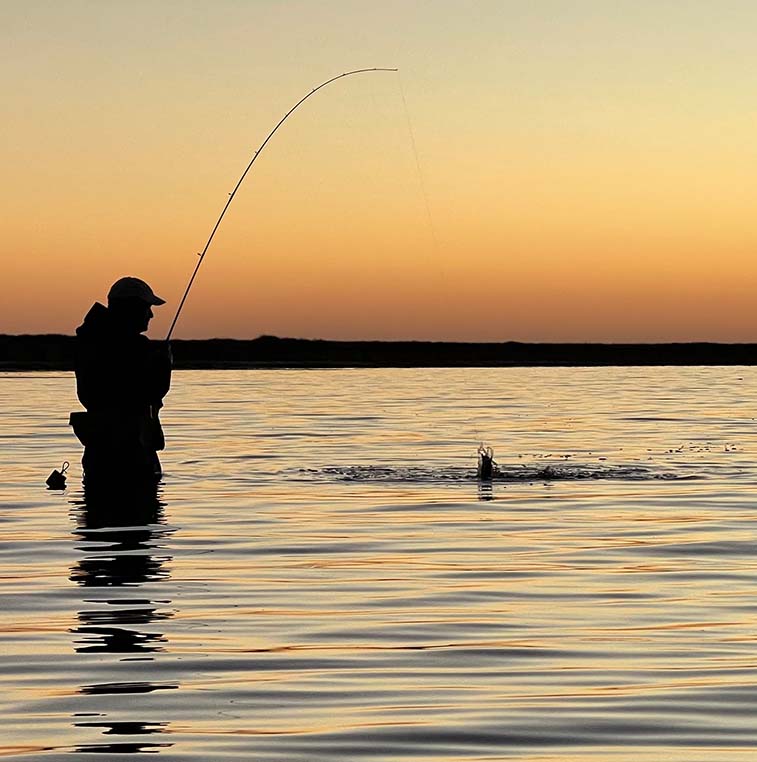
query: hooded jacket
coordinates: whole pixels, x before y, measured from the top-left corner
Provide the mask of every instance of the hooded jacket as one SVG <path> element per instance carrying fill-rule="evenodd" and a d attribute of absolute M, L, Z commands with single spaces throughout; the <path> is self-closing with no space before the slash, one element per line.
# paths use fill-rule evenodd
<path fill-rule="evenodd" d="M 104 439 L 125 445 L 137 444 L 148 449 L 158 450 L 163 448 L 163 437 L 157 414 L 170 387 L 171 371 L 170 355 L 165 345 L 152 342 L 145 336 L 124 330 L 104 305 L 96 302 L 86 315 L 82 324 L 76 329 L 77 341 L 75 369 L 78 398 L 89 414 L 89 425 L 94 435 L 93 446 Z"/>

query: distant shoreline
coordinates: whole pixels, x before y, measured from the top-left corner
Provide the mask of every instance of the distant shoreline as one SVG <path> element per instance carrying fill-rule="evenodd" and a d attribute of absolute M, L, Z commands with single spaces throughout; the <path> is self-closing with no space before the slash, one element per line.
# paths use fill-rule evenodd
<path fill-rule="evenodd" d="M 222 339 L 171 341 L 176 369 L 336 368 L 419 367 L 533 367 L 652 366 L 675 365 L 682 366 L 757 365 L 757 343 L 732 344 L 700 342 L 651 344 L 561 343 L 527 343 L 517 342 L 483 343 L 407 341 L 343 341 L 296 339 L 262 336 L 252 340 Z M 54 334 L 37 335 L 0 335 L 0 371 L 72 370 L 74 364 L 75 336 Z"/>

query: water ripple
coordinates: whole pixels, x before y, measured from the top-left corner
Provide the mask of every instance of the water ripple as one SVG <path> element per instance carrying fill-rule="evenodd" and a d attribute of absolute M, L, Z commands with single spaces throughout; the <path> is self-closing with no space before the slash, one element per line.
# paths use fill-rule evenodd
<path fill-rule="evenodd" d="M 93 501 L 79 485 L 78 446 L 64 422 L 76 403 L 67 374 L 0 375 L 0 399 L 9 431 L 0 456 L 0 596 L 1 758 L 61 762 L 97 754 L 113 760 L 141 754 L 167 760 L 376 761 L 674 762 L 751 760 L 757 747 L 756 564 L 754 557 L 757 431 L 749 409 L 757 395 L 757 369 L 679 368 L 542 368 L 179 373 L 163 414 L 168 439 L 163 489 L 151 499 L 128 500 L 120 489 Z M 489 484 L 475 478 L 476 450 L 482 441 L 494 447 L 500 470 Z M 46 491 L 43 480 L 64 456 L 73 464 L 65 492 Z"/>

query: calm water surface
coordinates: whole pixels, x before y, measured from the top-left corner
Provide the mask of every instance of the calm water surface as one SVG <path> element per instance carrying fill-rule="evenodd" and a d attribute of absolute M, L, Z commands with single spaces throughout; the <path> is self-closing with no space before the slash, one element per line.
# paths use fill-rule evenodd
<path fill-rule="evenodd" d="M 113 760 L 151 753 L 164 760 L 517 760 L 672 761 L 754 759 L 757 754 L 757 369 L 753 368 L 178 371 L 163 417 L 168 441 L 159 502 L 140 501 L 123 512 L 83 504 L 79 446 L 65 422 L 77 406 L 69 374 L 0 374 L 3 425 L 0 431 L 0 758 L 65 760 L 100 753 Z M 475 481 L 475 450 L 482 440 L 493 446 L 502 474 L 489 486 Z M 67 491 L 47 491 L 43 481 L 64 459 L 72 461 Z"/>

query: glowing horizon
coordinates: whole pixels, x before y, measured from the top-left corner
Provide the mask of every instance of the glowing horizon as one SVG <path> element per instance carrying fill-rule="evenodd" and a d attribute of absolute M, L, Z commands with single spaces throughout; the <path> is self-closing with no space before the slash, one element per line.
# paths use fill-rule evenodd
<path fill-rule="evenodd" d="M 682 8 L 646 3 L 585 1 L 573 7 L 546 0 L 533 4 L 441 1 L 427 5 L 326 2 L 321 5 L 223 2 L 209 6 L 170 3 L 97 6 L 87 3 L 9 2 L 1 34 L 10 56 L 1 77 L 6 95 L 3 190 L 5 285 L 0 313 L 0 333 L 72 333 L 94 300 L 103 300 L 111 283 L 125 274 L 145 278 L 170 304 L 157 310 L 150 336 L 164 336 L 196 260 L 229 193 L 261 140 L 296 101 L 329 76 L 364 67 L 399 67 L 400 74 L 364 74 L 334 83 L 304 104 L 273 138 L 234 201 L 214 241 L 176 329 L 175 338 L 290 336 L 309 338 L 498 341 L 756 341 L 752 293 L 757 285 L 757 220 L 752 210 L 757 163 L 751 106 L 756 53 L 751 39 L 757 8 L 744 1 L 729 2 L 727 14 L 697 2 Z M 419 177 L 403 97 L 407 101 L 421 172 Z"/>

